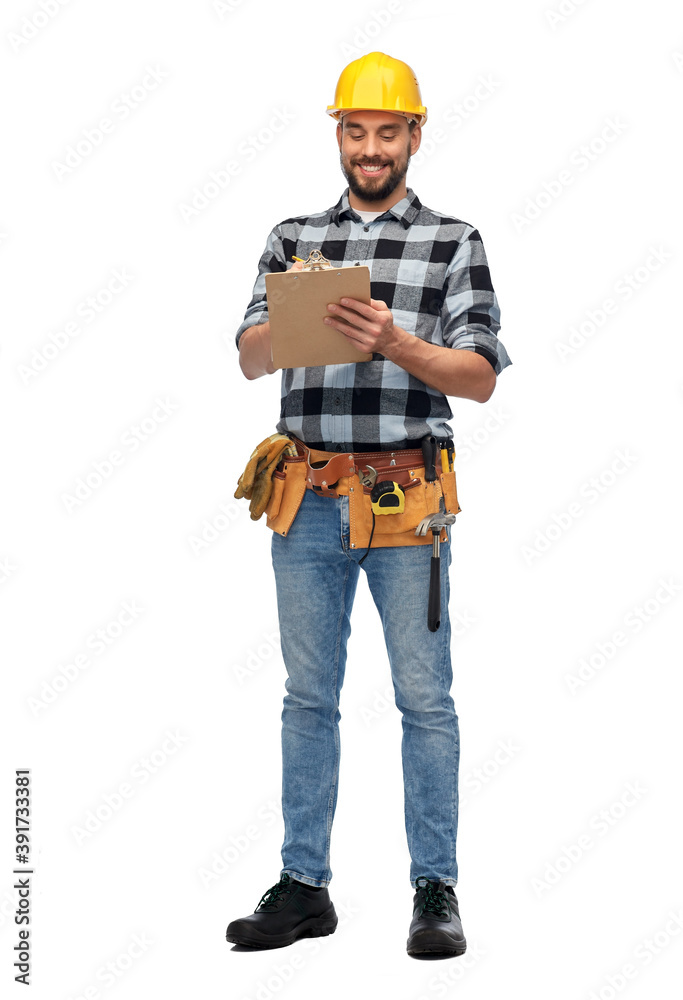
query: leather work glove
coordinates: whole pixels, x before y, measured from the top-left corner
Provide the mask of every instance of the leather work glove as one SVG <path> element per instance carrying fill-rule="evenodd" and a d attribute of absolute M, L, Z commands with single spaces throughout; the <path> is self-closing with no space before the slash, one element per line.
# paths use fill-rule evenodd
<path fill-rule="evenodd" d="M 234 496 L 239 499 L 245 497 L 250 499 L 250 518 L 257 521 L 262 515 L 269 501 L 272 491 L 272 475 L 284 452 L 293 457 L 297 454 L 295 444 L 285 435 L 276 433 L 268 437 L 257 446 L 252 453 L 244 471 L 240 477 Z"/>

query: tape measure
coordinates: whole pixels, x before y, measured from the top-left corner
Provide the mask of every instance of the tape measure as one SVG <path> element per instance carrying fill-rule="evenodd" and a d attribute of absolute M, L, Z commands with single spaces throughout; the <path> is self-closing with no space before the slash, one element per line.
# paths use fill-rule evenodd
<path fill-rule="evenodd" d="M 403 513 L 405 508 L 405 495 L 403 490 L 399 484 L 393 481 L 382 481 L 374 485 L 371 494 L 371 506 L 373 513 L 379 515 L 397 513 Z"/>

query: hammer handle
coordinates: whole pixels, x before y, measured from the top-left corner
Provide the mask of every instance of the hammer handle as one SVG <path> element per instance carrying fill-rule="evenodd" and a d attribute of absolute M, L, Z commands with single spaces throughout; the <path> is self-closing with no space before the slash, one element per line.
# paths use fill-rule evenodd
<path fill-rule="evenodd" d="M 436 632 L 440 625 L 440 557 L 432 556 L 430 570 L 430 583 L 428 605 L 428 628 L 430 632 Z"/>

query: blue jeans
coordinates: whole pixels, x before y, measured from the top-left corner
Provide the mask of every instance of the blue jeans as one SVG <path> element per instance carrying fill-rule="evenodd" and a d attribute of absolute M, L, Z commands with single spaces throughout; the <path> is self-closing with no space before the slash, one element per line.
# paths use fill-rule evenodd
<path fill-rule="evenodd" d="M 456 845 L 458 805 L 459 727 L 451 694 L 452 672 L 450 656 L 449 589 L 450 541 L 441 544 L 441 626 L 434 634 L 427 629 L 427 606 L 432 545 L 372 548 L 360 568 L 358 563 L 367 550 L 350 549 L 348 497 L 321 497 L 308 490 L 287 537 L 272 533 L 272 557 L 276 583 L 282 653 L 287 671 L 282 716 L 282 803 L 285 837 L 282 847 L 283 872 L 314 887 L 330 885 L 330 839 L 337 798 L 340 753 L 339 702 L 345 671 L 351 610 L 361 567 L 365 572 L 383 627 L 397 706 L 402 714 L 402 754 L 405 824 L 411 862 L 410 879 L 413 888 L 419 875 L 457 885 Z"/>

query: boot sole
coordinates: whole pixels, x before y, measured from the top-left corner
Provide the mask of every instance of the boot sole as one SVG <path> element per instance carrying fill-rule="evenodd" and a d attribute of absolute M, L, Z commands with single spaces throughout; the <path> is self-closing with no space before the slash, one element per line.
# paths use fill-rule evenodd
<path fill-rule="evenodd" d="M 454 956 L 463 955 L 466 951 L 466 942 L 456 945 L 450 945 L 443 943 L 425 941 L 423 944 L 419 940 L 412 944 L 409 939 L 407 946 L 407 952 L 409 955 L 422 954 L 441 954 Z"/>
<path fill-rule="evenodd" d="M 414 938 L 409 938 L 405 948 L 409 955 L 464 955 L 467 950 L 467 941 L 459 941 L 455 944 L 442 940 L 440 942 L 438 937 L 430 939 L 430 935 L 424 932 L 416 934 Z"/>
<path fill-rule="evenodd" d="M 233 933 L 226 932 L 226 940 L 230 943 L 260 948 L 275 948 L 287 946 L 302 938 L 310 938 L 327 936 L 335 932 L 338 924 L 338 918 L 332 909 L 320 916 L 308 918 L 291 931 L 285 934 L 275 935 L 262 935 L 255 931 L 247 932 L 238 931 Z"/>

